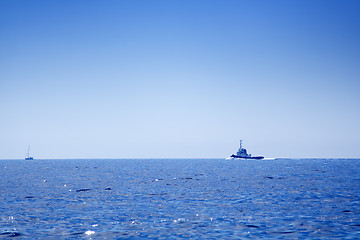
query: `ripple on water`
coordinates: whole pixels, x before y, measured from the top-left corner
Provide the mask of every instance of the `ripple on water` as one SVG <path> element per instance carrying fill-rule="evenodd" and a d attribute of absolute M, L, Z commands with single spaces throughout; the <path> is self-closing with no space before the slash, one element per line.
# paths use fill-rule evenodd
<path fill-rule="evenodd" d="M 187 238 L 230 239 L 252 238 L 277 239 L 281 238 L 334 239 L 359 239 L 360 227 L 359 182 L 360 162 L 337 160 L 293 160 L 289 159 L 263 162 L 255 161 L 228 162 L 224 160 L 65 160 L 40 161 L 26 164 L 18 161 L 8 161 L 5 168 L 0 166 L 0 176 L 7 181 L 0 181 L 0 238 L 6 239 L 12 237 L 27 238 L 54 239 L 59 236 L 63 239 L 89 238 L 100 239 L 140 238 L 167 239 Z"/>
<path fill-rule="evenodd" d="M 8 232 L 1 232 L 0 234 L 0 238 L 6 238 L 15 237 L 24 236 L 23 234 L 19 232 L 10 231 Z"/>

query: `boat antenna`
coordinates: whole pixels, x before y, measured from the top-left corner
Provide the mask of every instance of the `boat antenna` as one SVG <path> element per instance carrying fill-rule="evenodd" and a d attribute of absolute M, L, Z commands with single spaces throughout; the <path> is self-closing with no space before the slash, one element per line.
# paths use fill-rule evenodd
<path fill-rule="evenodd" d="M 242 141 L 244 140 L 240 140 L 240 149 L 242 149 Z"/>

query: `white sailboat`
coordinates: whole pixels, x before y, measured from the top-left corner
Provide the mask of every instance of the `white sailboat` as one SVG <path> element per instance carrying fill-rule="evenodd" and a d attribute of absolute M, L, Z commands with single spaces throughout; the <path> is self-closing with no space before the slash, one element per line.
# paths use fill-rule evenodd
<path fill-rule="evenodd" d="M 30 146 L 29 144 L 27 154 L 25 158 L 25 160 L 33 160 L 33 157 L 30 156 Z"/>

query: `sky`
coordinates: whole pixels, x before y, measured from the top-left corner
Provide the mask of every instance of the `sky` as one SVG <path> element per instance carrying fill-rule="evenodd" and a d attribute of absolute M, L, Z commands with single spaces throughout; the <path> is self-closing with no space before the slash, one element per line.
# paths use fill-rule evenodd
<path fill-rule="evenodd" d="M 360 0 L 303 0 L 299 1 L 221 0 L 137 0 L 77 1 L 1 0 L 0 5 L 0 159 L 20 159 L 25 157 L 29 143 L 33 158 L 225 158 L 237 151 L 240 138 L 250 154 L 271 157 L 289 157 L 360 158 L 360 13 Z"/>

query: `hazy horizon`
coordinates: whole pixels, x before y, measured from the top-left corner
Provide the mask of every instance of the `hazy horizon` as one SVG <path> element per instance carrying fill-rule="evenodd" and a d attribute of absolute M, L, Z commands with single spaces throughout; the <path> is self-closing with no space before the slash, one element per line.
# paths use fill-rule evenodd
<path fill-rule="evenodd" d="M 244 147 L 253 155 L 278 158 L 360 158 L 360 24 L 360 1 L 213 1 L 82 1 L 44 1 L 6 0 L 0 2 L 0 159 L 24 159 L 29 143 L 34 159 L 98 158 L 226 158 L 237 151 L 240 139 L 244 139 Z"/>
<path fill-rule="evenodd" d="M 45 160 L 43 161 L 51 160 L 49 161 L 56 160 L 85 160 L 83 161 L 90 160 L 125 160 L 146 160 L 144 161 L 150 160 L 148 161 L 155 160 L 167 160 L 171 161 L 178 160 L 213 160 L 219 160 L 224 159 L 227 161 L 239 162 L 244 161 L 262 161 L 283 160 L 337 160 L 360 160 L 360 158 L 324 158 L 318 157 L 314 158 L 310 157 L 298 158 L 281 157 L 277 158 L 267 157 L 263 159 L 232 159 L 228 157 L 220 157 L 214 158 L 204 157 L 200 157 L 192 158 L 194 157 L 180 158 L 173 157 L 175 158 L 168 157 L 170 158 L 164 158 L 166 157 L 160 158 L 153 157 L 151 158 L 35 158 L 32 160 L 26 160 L 30 162 L 36 160 L 40 161 Z M 3 161 L 22 161 L 25 159 L 23 158 L 1 158 L 0 160 Z"/>

